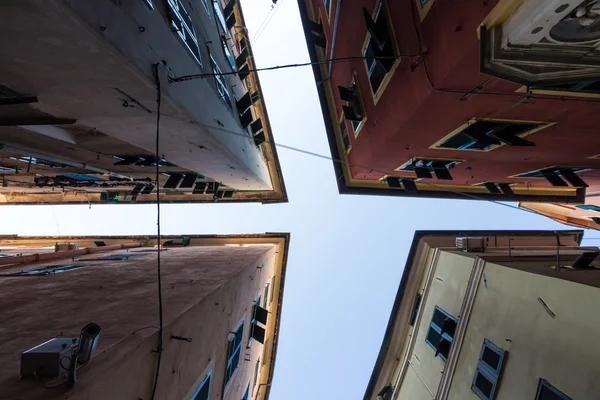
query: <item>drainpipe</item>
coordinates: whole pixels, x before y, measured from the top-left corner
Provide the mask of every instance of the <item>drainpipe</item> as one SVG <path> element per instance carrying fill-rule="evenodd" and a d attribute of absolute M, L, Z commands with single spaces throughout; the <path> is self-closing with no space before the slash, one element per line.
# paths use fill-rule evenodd
<path fill-rule="evenodd" d="M 0 151 L 4 151 L 12 153 L 22 154 L 22 155 L 45 159 L 54 162 L 67 165 L 71 167 L 85 169 L 99 173 L 108 174 L 114 177 L 119 178 L 132 179 L 126 176 L 103 169 L 91 166 L 87 164 L 69 161 L 58 158 L 55 157 L 37 153 L 22 149 L 6 145 L 7 144 L 0 144 Z"/>
<path fill-rule="evenodd" d="M 14 257 L 6 257 L 0 258 L 0 266 L 7 265 L 14 266 L 17 264 L 26 264 L 41 261 L 50 261 L 59 259 L 70 258 L 81 255 L 91 254 L 105 252 L 115 250 L 134 248 L 141 247 L 140 243 L 131 242 L 131 243 L 118 244 L 91 248 L 86 248 L 75 250 L 32 254 Z"/>
<path fill-rule="evenodd" d="M 332 45 L 330 53 L 329 59 L 333 59 L 337 35 L 338 26 L 339 22 L 340 9 L 342 1 L 343 0 L 337 0 L 336 10 L 336 14 L 334 24 L 334 28 L 332 41 Z M 331 77 L 332 67 L 332 61 L 329 62 L 328 73 L 328 77 L 330 78 Z"/>
<path fill-rule="evenodd" d="M 261 386 L 265 386 L 270 387 L 272 383 L 264 383 L 257 385 L 259 386 L 257 390 L 256 397 L 257 399 L 260 391 Z"/>

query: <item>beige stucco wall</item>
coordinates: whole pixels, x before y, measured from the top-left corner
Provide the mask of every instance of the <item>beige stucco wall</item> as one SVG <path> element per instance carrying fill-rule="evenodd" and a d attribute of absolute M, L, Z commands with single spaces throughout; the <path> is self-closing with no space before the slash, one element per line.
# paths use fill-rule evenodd
<path fill-rule="evenodd" d="M 410 357 L 410 366 L 402 382 L 398 399 L 409 399 L 419 400 L 432 399 L 437 390 L 446 362 L 439 357 L 435 357 L 435 351 L 425 341 L 433 313 L 436 305 L 455 317 L 458 318 L 463 299 L 469 280 L 473 266 L 474 259 L 461 255 L 442 251 L 440 255 L 432 277 L 429 290 L 421 305 L 422 311 L 422 318 L 416 332 L 416 336 L 412 353 Z"/>
<path fill-rule="evenodd" d="M 157 331 L 151 328 L 130 335 L 135 329 L 157 324 L 156 269 L 155 253 L 126 261 L 103 262 L 84 268 L 51 276 L 4 279 L 0 281 L 0 320 L 5 322 L 0 334 L 4 339 L 0 344 L 0 359 L 7 368 L 0 372 L 1 399 L 49 399 L 66 398 L 75 400 L 134 399 L 149 399 L 156 362 Z M 270 281 L 267 338 L 272 345 L 276 310 L 279 284 L 281 280 L 281 256 L 284 244 L 265 243 L 245 247 L 216 245 L 202 247 L 172 248 L 162 256 L 163 298 L 165 324 L 162 360 L 156 399 L 188 400 L 208 372 L 212 368 L 211 400 L 240 400 L 253 375 L 256 361 L 262 355 L 265 347 L 256 341 L 247 351 L 253 302 L 259 294 L 263 297 L 266 283 Z M 96 321 L 103 329 L 94 359 L 79 371 L 80 380 L 74 390 L 67 391 L 65 386 L 50 390 L 34 379 L 19 380 L 19 353 L 64 332 L 65 336 L 75 336 L 87 321 Z M 245 322 L 242 348 L 239 366 L 225 392 L 223 388 L 227 348 L 227 336 L 242 318 Z M 261 359 L 261 379 L 267 379 L 269 363 L 263 364 Z M 50 293 L 54 293 L 53 307 L 43 307 Z M 191 343 L 171 339 L 171 334 L 192 339 Z M 2 332 L 18 332 L 19 336 L 2 334 Z M 125 339 L 106 351 L 101 351 L 121 340 Z"/>
<path fill-rule="evenodd" d="M 484 339 L 488 339 L 508 352 L 499 386 L 495 400 L 534 399 L 539 379 L 543 378 L 572 398 L 580 400 L 597 399 L 600 393 L 600 368 L 598 364 L 600 349 L 597 340 L 600 335 L 598 312 L 600 305 L 600 292 L 597 288 L 505 267 L 487 262 L 483 270 L 487 281 L 487 289 L 482 279 L 479 285 L 477 294 L 448 398 L 452 400 L 466 400 L 479 398 L 470 390 Z M 557 316 L 553 319 L 538 301 L 539 296 Z M 578 271 L 565 272 L 563 274 L 577 274 Z"/>

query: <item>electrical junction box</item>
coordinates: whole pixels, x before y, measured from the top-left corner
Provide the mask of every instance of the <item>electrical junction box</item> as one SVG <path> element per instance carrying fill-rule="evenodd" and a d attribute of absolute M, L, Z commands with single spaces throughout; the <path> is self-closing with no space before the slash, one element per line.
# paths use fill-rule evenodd
<path fill-rule="evenodd" d="M 485 252 L 485 242 L 483 237 L 456 237 L 456 245 L 457 249 L 460 249 L 466 252 Z"/>
<path fill-rule="evenodd" d="M 70 363 L 70 359 L 77 345 L 78 338 L 54 338 L 50 340 L 32 348 L 26 351 L 21 354 L 21 377 L 32 377 L 34 376 L 48 378 L 54 378 L 59 376 L 65 374 Z"/>

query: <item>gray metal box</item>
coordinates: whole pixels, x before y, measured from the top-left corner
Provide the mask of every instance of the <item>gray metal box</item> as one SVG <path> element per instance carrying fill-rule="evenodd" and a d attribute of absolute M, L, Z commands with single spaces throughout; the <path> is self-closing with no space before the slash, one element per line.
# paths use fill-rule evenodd
<path fill-rule="evenodd" d="M 62 374 L 66 373 L 66 369 L 61 366 L 61 358 L 68 357 L 63 360 L 62 365 L 68 368 L 73 350 L 77 345 L 78 338 L 54 338 L 22 353 L 21 358 L 21 377 L 27 377 L 34 376 L 50 378 L 57 377 Z"/>

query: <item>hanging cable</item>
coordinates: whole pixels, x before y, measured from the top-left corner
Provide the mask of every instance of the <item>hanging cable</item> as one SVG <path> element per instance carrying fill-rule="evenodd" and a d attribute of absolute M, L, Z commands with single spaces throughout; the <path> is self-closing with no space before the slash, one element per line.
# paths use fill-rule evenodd
<path fill-rule="evenodd" d="M 368 58 L 363 56 L 352 56 L 348 57 L 342 57 L 329 59 L 322 61 L 280 65 L 276 66 L 266 67 L 246 70 L 247 73 L 273 70 L 308 66 L 324 64 L 328 64 L 331 62 L 348 62 L 358 60 L 364 60 Z M 175 82 L 189 81 L 195 79 L 202 79 L 208 77 L 230 75 L 236 75 L 240 72 L 223 72 L 218 74 L 212 73 L 206 73 L 186 75 L 185 76 L 168 78 L 170 83 Z M 416 54 L 404 54 L 399 56 L 377 57 L 379 59 L 399 59 L 402 57 L 413 57 L 418 55 Z"/>
<path fill-rule="evenodd" d="M 157 258 L 158 306 L 159 320 L 159 326 L 158 337 L 156 369 L 152 389 L 152 393 L 151 400 L 155 399 L 161 363 L 163 347 L 163 313 L 162 290 L 161 263 L 161 236 L 160 205 L 160 158 L 160 126 L 161 104 L 161 89 L 159 71 L 160 64 L 158 63 L 153 66 L 155 78 L 157 97 L 156 139 L 156 148 L 155 152 L 156 160 L 156 194 L 157 216 L 157 241 L 158 245 Z"/>
<path fill-rule="evenodd" d="M 286 0 L 280 0 L 276 7 L 275 8 L 274 12 L 270 15 L 270 17 L 263 27 L 262 26 L 262 30 L 257 31 L 256 37 L 251 41 L 251 45 L 255 45 L 257 41 L 258 41 L 262 34 L 266 29 L 268 25 L 274 17 L 277 12 L 281 7 L 282 3 Z"/>
<path fill-rule="evenodd" d="M 271 7 L 268 12 L 267 14 L 259 26 L 256 32 L 257 32 L 257 37 L 261 31 L 263 27 L 269 18 L 274 9 L 274 7 Z M 252 45 L 252 42 L 251 43 Z"/>

